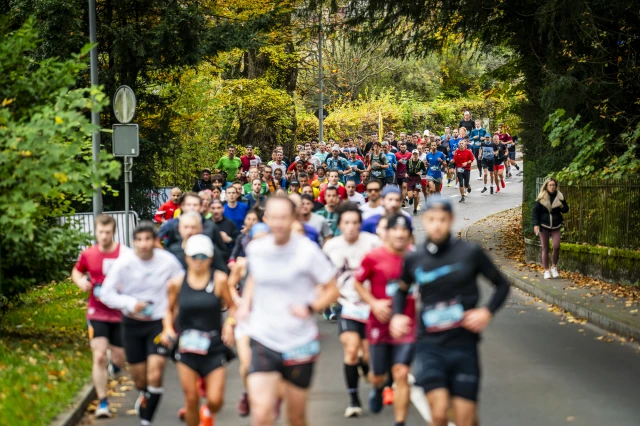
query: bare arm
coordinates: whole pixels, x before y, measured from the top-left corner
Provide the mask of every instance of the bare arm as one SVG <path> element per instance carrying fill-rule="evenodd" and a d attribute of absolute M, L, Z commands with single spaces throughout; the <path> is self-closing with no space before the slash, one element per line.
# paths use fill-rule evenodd
<path fill-rule="evenodd" d="M 91 290 L 92 285 L 89 279 L 85 274 L 81 272 L 75 267 L 72 270 L 71 277 L 74 284 L 84 291 L 87 292 Z"/>
<path fill-rule="evenodd" d="M 222 338 L 224 343 L 228 346 L 232 346 L 234 343 L 234 328 L 236 323 L 235 316 L 237 307 L 231 295 L 228 283 L 228 275 L 220 271 L 215 271 L 214 276 L 215 290 L 216 294 L 224 303 L 228 308 L 228 316 L 222 328 Z"/>
<path fill-rule="evenodd" d="M 174 328 L 175 316 L 177 309 L 178 298 L 182 283 L 182 277 L 177 277 L 169 280 L 167 288 L 168 298 L 168 307 L 165 315 L 162 321 L 163 321 L 162 343 L 166 346 L 172 346 L 176 339 L 177 335 Z"/>

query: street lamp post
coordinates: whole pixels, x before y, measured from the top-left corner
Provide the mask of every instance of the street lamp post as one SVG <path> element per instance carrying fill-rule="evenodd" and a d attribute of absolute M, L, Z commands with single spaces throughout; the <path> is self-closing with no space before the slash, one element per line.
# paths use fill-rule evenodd
<path fill-rule="evenodd" d="M 320 2 L 319 24 L 318 29 L 319 33 L 318 40 L 318 56 L 319 60 L 318 64 L 319 78 L 319 107 L 318 111 L 319 125 L 319 142 L 324 141 L 323 134 L 324 136 L 324 107 L 323 84 L 323 73 L 322 58 L 323 54 L 322 49 L 322 2 Z"/>
<path fill-rule="evenodd" d="M 96 9 L 96 4 L 95 0 L 89 0 L 89 24 L 90 42 L 92 45 L 90 52 L 90 78 L 92 87 L 96 87 L 98 83 L 97 52 Z M 99 111 L 91 111 L 91 121 L 95 128 L 92 135 L 92 158 L 94 175 L 97 174 L 98 169 L 100 145 L 100 120 Z M 93 210 L 94 220 L 98 215 L 102 213 L 102 201 L 101 186 L 94 184 L 93 203 Z M 92 95 L 92 109 L 95 108 L 95 97 Z"/>

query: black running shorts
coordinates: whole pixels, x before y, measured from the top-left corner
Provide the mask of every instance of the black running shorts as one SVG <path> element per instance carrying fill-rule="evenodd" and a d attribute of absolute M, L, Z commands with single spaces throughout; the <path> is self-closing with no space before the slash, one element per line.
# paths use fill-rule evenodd
<path fill-rule="evenodd" d="M 424 389 L 425 393 L 437 389 L 446 388 L 453 397 L 458 397 L 473 401 L 477 401 L 480 382 L 480 366 L 477 346 L 455 348 L 439 346 L 424 342 L 417 342 L 414 369 L 416 384 Z"/>
<path fill-rule="evenodd" d="M 158 342 L 163 329 L 162 320 L 146 321 L 141 321 L 126 317 L 123 317 L 122 324 L 122 336 L 127 361 L 131 364 L 135 364 L 145 362 L 150 355 L 170 356 L 171 352 L 167 347 Z"/>
<path fill-rule="evenodd" d="M 248 374 L 264 372 L 279 372 L 284 380 L 302 389 L 306 389 L 310 387 L 315 363 L 315 359 L 306 362 L 286 365 L 282 353 L 273 350 L 252 339 L 251 341 L 252 357 Z"/>
<path fill-rule="evenodd" d="M 353 320 L 352 319 L 340 318 L 338 321 L 338 336 L 345 332 L 355 332 L 359 335 L 361 339 L 366 339 L 366 324 L 364 323 Z"/>
<path fill-rule="evenodd" d="M 120 322 L 107 322 L 95 320 L 87 320 L 88 331 L 90 340 L 101 337 L 107 338 L 111 346 L 122 347 L 122 328 Z"/>
<path fill-rule="evenodd" d="M 371 370 L 375 376 L 380 376 L 385 374 L 391 370 L 392 365 L 401 364 L 410 366 L 414 356 L 414 343 L 408 343 L 393 345 L 391 344 L 381 343 L 379 344 L 370 344 L 370 362 Z"/>

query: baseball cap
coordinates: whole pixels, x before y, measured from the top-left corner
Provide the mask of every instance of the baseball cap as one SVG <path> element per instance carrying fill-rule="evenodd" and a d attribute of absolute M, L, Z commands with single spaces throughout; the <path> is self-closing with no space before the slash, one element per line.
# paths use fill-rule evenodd
<path fill-rule="evenodd" d="M 424 130 L 424 136 L 430 136 L 430 131 L 428 130 Z"/>
<path fill-rule="evenodd" d="M 419 150 L 415 149 L 412 151 L 412 154 L 419 154 Z"/>
<path fill-rule="evenodd" d="M 411 231 L 412 229 L 411 223 L 409 221 L 404 215 L 400 214 L 396 214 L 388 218 L 387 223 L 386 229 L 391 229 L 396 227 L 400 227 Z"/>
<path fill-rule="evenodd" d="M 207 172 L 207 173 L 211 174 L 211 169 L 209 168 L 204 168 L 201 173 Z"/>
<path fill-rule="evenodd" d="M 390 194 L 397 194 L 401 195 L 401 192 L 397 186 L 393 185 L 386 185 L 382 191 L 381 195 L 382 195 L 383 198 Z"/>
<path fill-rule="evenodd" d="M 262 222 L 259 222 L 254 224 L 251 228 L 249 235 L 250 238 L 254 238 L 256 234 L 265 232 L 268 233 L 270 232 L 270 229 L 268 225 Z"/>
<path fill-rule="evenodd" d="M 295 186 L 293 185 L 300 186 L 300 182 L 299 181 L 294 179 L 294 181 L 293 179 L 290 183 L 289 182 L 290 186 Z"/>
<path fill-rule="evenodd" d="M 425 207 L 425 212 L 431 210 L 441 210 L 453 215 L 453 208 L 450 202 L 445 199 L 439 198 L 437 199 L 433 199 L 428 201 Z"/>
<path fill-rule="evenodd" d="M 357 152 L 357 148 L 353 147 L 355 148 L 350 148 L 349 151 L 352 152 Z"/>
<path fill-rule="evenodd" d="M 338 145 L 334 145 L 332 148 L 332 151 L 340 151 L 340 147 Z"/>
<path fill-rule="evenodd" d="M 188 256 L 194 256 L 199 254 L 203 254 L 210 258 L 212 258 L 214 254 L 214 248 L 213 244 L 211 240 L 208 236 L 202 234 L 198 234 L 190 237 L 187 241 L 184 252 Z"/>

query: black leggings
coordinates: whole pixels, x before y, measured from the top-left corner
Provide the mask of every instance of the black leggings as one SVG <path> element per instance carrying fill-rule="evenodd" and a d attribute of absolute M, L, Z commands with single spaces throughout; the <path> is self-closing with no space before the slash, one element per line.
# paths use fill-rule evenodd
<path fill-rule="evenodd" d="M 470 186 L 470 170 L 465 169 L 464 172 L 457 172 L 458 180 L 460 187 L 465 187 L 465 188 Z"/>

